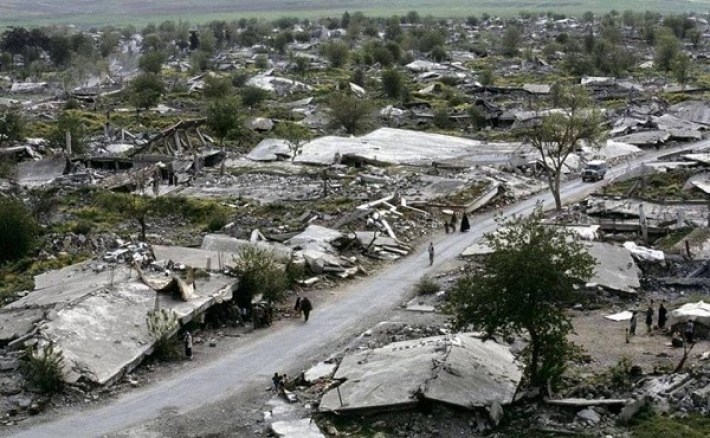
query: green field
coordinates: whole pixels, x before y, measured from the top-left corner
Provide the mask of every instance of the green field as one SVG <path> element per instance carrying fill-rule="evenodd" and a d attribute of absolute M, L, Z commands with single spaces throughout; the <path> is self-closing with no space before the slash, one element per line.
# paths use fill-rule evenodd
<path fill-rule="evenodd" d="M 521 11 L 540 12 L 553 12 L 574 15 L 589 10 L 600 13 L 615 9 L 620 12 L 626 9 L 637 11 L 651 10 L 666 13 L 696 12 L 703 13 L 710 10 L 710 0 L 630 0 L 623 2 L 607 0 L 480 0 L 387 0 L 264 0 L 258 1 L 248 0 L 1 0 L 0 5 L 0 26 L 15 25 L 30 26 L 52 24 L 72 24 L 82 27 L 93 26 L 133 24 L 137 26 L 165 20 L 185 20 L 193 23 L 254 17 L 272 19 L 287 16 L 295 16 L 303 18 L 316 18 L 341 15 L 345 11 L 361 11 L 370 16 L 388 16 L 416 10 L 423 16 L 429 14 L 439 17 L 455 18 L 486 13 L 491 15 L 514 16 Z"/>

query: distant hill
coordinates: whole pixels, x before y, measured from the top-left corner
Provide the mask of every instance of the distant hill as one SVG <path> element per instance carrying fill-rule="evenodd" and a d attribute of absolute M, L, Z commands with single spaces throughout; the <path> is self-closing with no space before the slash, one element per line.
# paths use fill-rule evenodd
<path fill-rule="evenodd" d="M 370 16 L 389 16 L 393 14 L 404 14 L 411 10 L 417 10 L 421 16 L 431 14 L 437 17 L 460 17 L 483 14 L 515 16 L 521 11 L 578 14 L 588 10 L 596 12 L 608 12 L 614 9 L 621 12 L 625 9 L 640 11 L 649 10 L 676 13 L 687 11 L 706 12 L 710 4 L 710 0 L 629 0 L 622 2 L 606 0 L 390 0 L 133 0 L 0 0 L 0 25 L 19 25 L 28 26 L 50 24 L 74 24 L 82 27 L 93 26 L 133 24 L 139 26 L 152 22 L 181 19 L 193 22 L 259 17 L 270 19 L 286 16 L 316 18 L 326 16 L 338 16 L 345 11 L 361 11 Z"/>

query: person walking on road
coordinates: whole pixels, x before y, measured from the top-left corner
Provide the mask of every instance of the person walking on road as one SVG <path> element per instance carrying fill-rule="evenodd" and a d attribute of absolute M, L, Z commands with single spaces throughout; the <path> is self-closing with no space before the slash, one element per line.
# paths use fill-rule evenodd
<path fill-rule="evenodd" d="M 429 261 L 429 265 L 432 266 L 433 264 L 435 252 L 435 250 L 432 242 L 430 242 L 428 248 Z"/>
<path fill-rule="evenodd" d="M 312 309 L 312 305 L 310 301 L 307 297 L 303 297 L 300 302 L 300 308 L 303 314 L 304 318 L 304 322 L 307 322 L 309 318 L 309 315 Z"/>
<path fill-rule="evenodd" d="M 192 335 L 190 331 L 186 331 L 185 334 L 184 339 L 185 351 L 186 357 L 190 360 L 194 359 L 193 358 L 193 339 Z"/>

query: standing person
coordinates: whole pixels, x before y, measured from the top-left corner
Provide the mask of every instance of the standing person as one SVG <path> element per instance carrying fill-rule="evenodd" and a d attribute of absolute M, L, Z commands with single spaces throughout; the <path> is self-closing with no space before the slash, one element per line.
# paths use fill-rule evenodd
<path fill-rule="evenodd" d="M 665 327 L 667 311 L 662 303 L 659 305 L 658 314 L 658 325 L 660 329 L 664 329 Z"/>
<path fill-rule="evenodd" d="M 188 329 L 185 334 L 184 339 L 185 351 L 186 357 L 190 360 L 194 359 L 193 358 L 193 350 L 192 352 L 193 344 L 193 338 L 191 333 Z"/>
<path fill-rule="evenodd" d="M 277 373 L 279 372 L 275 372 L 272 378 L 272 388 L 274 392 L 278 393 L 280 385 L 281 385 L 281 376 Z"/>
<path fill-rule="evenodd" d="M 428 247 L 429 261 L 429 265 L 432 266 L 433 264 L 435 252 L 435 250 L 432 242 L 430 242 Z"/>
<path fill-rule="evenodd" d="M 304 317 L 304 322 L 307 322 L 309 318 L 309 315 L 312 309 L 312 305 L 310 301 L 307 297 L 305 297 L 301 299 L 300 303 L 300 307 Z"/>
<path fill-rule="evenodd" d="M 646 317 L 645 322 L 647 326 L 647 333 L 651 333 L 652 329 L 653 321 L 653 315 L 654 313 L 652 305 L 649 305 L 648 309 L 646 311 Z"/>
<path fill-rule="evenodd" d="M 692 318 L 690 318 L 686 321 L 684 331 L 685 337 L 685 339 L 688 344 L 692 344 L 693 342 L 694 330 L 694 323 Z"/>
<path fill-rule="evenodd" d="M 295 304 L 294 308 L 295 312 L 300 312 L 301 308 L 301 298 L 302 297 L 298 296 L 296 301 Z"/>
<path fill-rule="evenodd" d="M 632 311 L 632 316 L 630 321 L 629 334 L 631 336 L 635 336 L 635 332 L 637 324 L 637 319 L 638 319 L 636 310 Z"/>

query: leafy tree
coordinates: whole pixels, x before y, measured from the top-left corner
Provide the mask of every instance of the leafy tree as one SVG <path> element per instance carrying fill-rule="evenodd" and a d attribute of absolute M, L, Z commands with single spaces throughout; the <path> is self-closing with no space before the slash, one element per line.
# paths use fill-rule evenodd
<path fill-rule="evenodd" d="M 51 36 L 48 53 L 52 61 L 57 68 L 62 68 L 68 65 L 71 58 L 71 49 L 70 40 L 68 36 L 61 34 Z"/>
<path fill-rule="evenodd" d="M 499 226 L 496 233 L 486 235 L 483 240 L 494 251 L 483 261 L 481 272 L 470 272 L 459 280 L 450 292 L 448 307 L 453 316 L 454 325 L 461 330 L 471 326 L 490 337 L 515 333 L 528 335 L 530 341 L 523 354 L 526 365 L 526 375 L 533 386 L 543 386 L 550 382 L 554 383 L 564 372 L 566 364 L 574 351 L 573 344 L 566 338 L 572 331 L 572 324 L 565 308 L 574 301 L 576 286 L 589 280 L 594 273 L 595 259 L 589 255 L 585 245 L 577 240 L 571 232 L 559 227 L 543 225 L 539 222 L 544 216 L 539 206 L 529 217 L 515 216 L 506 221 L 498 217 Z"/>
<path fill-rule="evenodd" d="M 291 158 L 292 163 L 301 152 L 301 148 L 311 137 L 310 129 L 301 125 L 291 122 L 284 122 L 277 125 L 276 134 L 286 140 L 287 143 L 292 154 Z"/>
<path fill-rule="evenodd" d="M 363 70 L 359 68 L 355 69 L 357 70 L 354 70 L 352 75 L 350 81 L 351 82 L 362 87 L 366 86 L 365 85 L 365 75 Z"/>
<path fill-rule="evenodd" d="M 112 30 L 106 29 L 101 35 L 99 39 L 98 45 L 99 53 L 101 57 L 106 58 L 117 50 L 120 42 L 120 34 Z"/>
<path fill-rule="evenodd" d="M 140 239 L 145 242 L 147 237 L 148 219 L 156 212 L 156 207 L 155 203 L 151 202 L 151 199 L 141 195 L 130 193 L 103 193 L 96 197 L 97 205 L 107 210 L 121 215 L 127 219 L 135 220 L 140 227 Z M 139 186 L 145 183 L 145 181 L 134 181 L 135 184 Z"/>
<path fill-rule="evenodd" d="M 60 149 L 66 149 L 66 133 L 69 132 L 71 137 L 71 150 L 72 154 L 80 154 L 84 153 L 88 136 L 88 132 L 85 121 L 75 110 L 65 110 L 59 116 L 55 127 L 51 132 L 48 139 L 51 146 Z"/>
<path fill-rule="evenodd" d="M 397 38 L 402 34 L 402 30 L 400 24 L 400 18 L 396 15 L 394 15 L 388 19 L 387 24 L 385 30 L 385 36 L 384 34 L 385 39 L 391 41 Z"/>
<path fill-rule="evenodd" d="M 522 41 L 522 33 L 519 27 L 514 25 L 509 25 L 506 29 L 501 41 L 501 50 L 503 55 L 509 57 L 516 56 L 519 52 L 519 48 Z"/>
<path fill-rule="evenodd" d="M 594 13 L 591 11 L 587 11 L 583 13 L 582 17 L 582 21 L 588 23 L 593 23 L 594 21 Z"/>
<path fill-rule="evenodd" d="M 192 53 L 190 57 L 190 61 L 191 67 L 194 72 L 201 72 L 210 70 L 212 61 L 209 53 L 202 50 L 197 50 Z"/>
<path fill-rule="evenodd" d="M 673 72 L 677 81 L 684 88 L 690 76 L 692 65 L 692 61 L 689 55 L 683 52 L 679 52 L 676 56 L 673 62 Z"/>
<path fill-rule="evenodd" d="M 143 109 L 148 109 L 158 103 L 159 100 L 165 89 L 163 81 L 158 75 L 150 73 L 142 73 L 133 79 L 128 87 L 129 97 L 130 100 L 136 108 L 137 112 Z"/>
<path fill-rule="evenodd" d="M 24 133 L 26 124 L 23 116 L 19 108 L 6 108 L 0 111 L 0 145 L 7 143 L 11 144 L 24 138 Z"/>
<path fill-rule="evenodd" d="M 485 127 L 487 122 L 486 115 L 483 109 L 479 106 L 474 104 L 469 108 L 468 112 L 471 123 L 474 129 L 481 129 Z"/>
<path fill-rule="evenodd" d="M 655 63 L 656 67 L 660 70 L 667 72 L 671 71 L 673 66 L 673 62 L 679 51 L 680 47 L 678 40 L 672 33 L 665 31 L 660 34 L 657 38 L 656 48 Z"/>
<path fill-rule="evenodd" d="M 402 93 L 402 89 L 404 88 L 404 80 L 400 72 L 394 69 L 388 69 L 383 72 L 381 76 L 382 86 L 383 91 L 387 97 L 391 98 L 396 99 L 400 97 Z"/>
<path fill-rule="evenodd" d="M 437 62 L 442 62 L 448 59 L 448 54 L 443 46 L 437 46 L 432 49 L 431 54 L 433 60 Z"/>
<path fill-rule="evenodd" d="M 556 210 L 561 210 L 562 204 L 560 193 L 560 185 L 563 168 L 567 159 L 576 149 L 583 140 L 592 145 L 597 145 L 603 133 L 601 125 L 602 119 L 600 112 L 593 108 L 593 103 L 584 87 L 573 87 L 565 90 L 562 94 L 561 104 L 564 109 L 557 111 L 551 111 L 541 114 L 540 120 L 535 123 L 525 132 L 531 144 L 541 155 L 541 165 L 545 172 L 549 186 L 554 198 Z"/>
<path fill-rule="evenodd" d="M 23 204 L 17 201 L 0 197 L 0 264 L 10 261 L 17 260 L 28 255 L 30 251 L 34 248 L 37 236 L 37 228 L 30 212 Z"/>
<path fill-rule="evenodd" d="M 224 78 L 211 75 L 207 75 L 204 80 L 205 81 L 205 85 L 202 91 L 204 97 L 208 99 L 220 99 L 229 97 L 233 93 L 232 80 L 229 78 Z"/>
<path fill-rule="evenodd" d="M 226 98 L 213 101 L 207 108 L 207 126 L 219 140 L 220 147 L 223 148 L 224 141 L 229 135 L 240 127 L 242 123 L 240 112 L 241 108 L 238 100 L 233 98 Z"/>
<path fill-rule="evenodd" d="M 240 248 L 239 254 L 234 263 L 232 274 L 238 278 L 236 297 L 237 304 L 241 307 L 247 307 L 253 298 L 260 295 L 266 300 L 272 302 L 279 302 L 284 298 L 284 294 L 287 284 L 287 279 L 284 267 L 273 252 L 250 245 Z"/>
<path fill-rule="evenodd" d="M 264 100 L 268 97 L 269 93 L 267 91 L 255 86 L 246 86 L 240 91 L 241 101 L 243 107 L 250 108 L 254 109 L 259 107 Z"/>
<path fill-rule="evenodd" d="M 349 48 L 345 44 L 336 42 L 332 42 L 324 45 L 321 48 L 321 53 L 330 63 L 333 68 L 338 68 L 342 67 L 347 63 L 349 55 Z"/>
<path fill-rule="evenodd" d="M 329 102 L 331 122 L 331 127 L 336 129 L 341 127 L 345 129 L 348 134 L 354 134 L 363 131 L 368 125 L 372 109 L 369 102 L 344 93 L 335 93 L 330 96 Z"/>
<path fill-rule="evenodd" d="M 144 73 L 148 73 L 157 74 L 161 73 L 163 64 L 166 60 L 166 56 L 162 52 L 158 51 L 152 51 L 143 54 L 140 58 L 138 62 L 138 66 Z"/>

